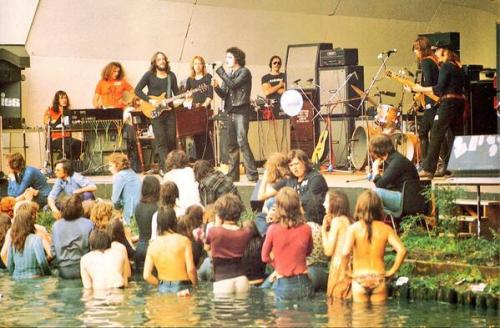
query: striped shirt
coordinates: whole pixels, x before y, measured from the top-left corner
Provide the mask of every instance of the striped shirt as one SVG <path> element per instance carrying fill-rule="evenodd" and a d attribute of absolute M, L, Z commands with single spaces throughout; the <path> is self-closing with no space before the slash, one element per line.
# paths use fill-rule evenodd
<path fill-rule="evenodd" d="M 18 252 L 14 247 L 12 243 L 9 247 L 7 266 L 9 272 L 14 279 L 27 279 L 45 275 L 50 275 L 51 273 L 44 250 L 41 237 L 34 234 L 29 234 L 26 239 L 23 252 Z"/>

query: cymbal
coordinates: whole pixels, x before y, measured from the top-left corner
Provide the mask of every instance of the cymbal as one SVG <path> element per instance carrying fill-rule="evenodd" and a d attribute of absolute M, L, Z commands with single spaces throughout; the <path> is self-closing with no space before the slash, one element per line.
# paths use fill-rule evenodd
<path fill-rule="evenodd" d="M 363 97 L 365 96 L 365 92 L 360 89 L 354 85 L 351 85 L 351 88 L 355 91 L 358 96 Z M 371 104 L 371 105 L 376 106 L 378 105 L 376 101 L 371 97 L 367 95 L 365 99 Z"/>

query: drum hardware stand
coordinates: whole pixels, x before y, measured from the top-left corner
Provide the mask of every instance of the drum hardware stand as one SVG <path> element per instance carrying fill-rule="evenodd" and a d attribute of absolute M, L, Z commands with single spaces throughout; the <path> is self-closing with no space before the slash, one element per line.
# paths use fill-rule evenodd
<path fill-rule="evenodd" d="M 362 116 L 365 122 L 365 126 L 367 133 L 367 147 L 368 151 L 367 158 L 367 167 L 370 172 L 371 170 L 371 155 L 369 149 L 370 140 L 368 120 L 365 114 L 364 104 L 369 94 L 375 83 L 381 79 L 379 77 L 383 69 L 386 70 L 386 64 L 391 54 L 389 53 L 383 57 L 382 62 L 377 71 L 373 77 L 368 87 L 364 92 L 362 99 L 356 110 L 357 113 L 359 113 L 361 109 Z"/>

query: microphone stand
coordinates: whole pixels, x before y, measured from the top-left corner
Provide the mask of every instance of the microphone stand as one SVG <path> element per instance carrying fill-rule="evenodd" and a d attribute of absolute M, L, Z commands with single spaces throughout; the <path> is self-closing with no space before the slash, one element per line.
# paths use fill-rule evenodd
<path fill-rule="evenodd" d="M 355 71 L 354 73 L 349 74 L 341 86 L 335 90 L 335 91 L 330 97 L 327 102 L 328 112 L 327 126 L 328 130 L 329 150 L 329 161 L 328 172 L 333 172 L 334 170 L 332 160 L 333 156 L 333 148 L 331 138 L 331 115 L 333 110 L 338 104 L 342 103 L 343 107 L 343 115 L 346 115 L 345 106 L 345 100 L 341 100 L 337 102 L 331 101 L 338 96 L 340 91 L 345 89 L 350 79 L 355 75 Z M 346 137 L 346 141 L 349 141 L 349 135 L 348 128 L 345 129 Z M 343 172 L 350 172 L 350 160 L 348 166 L 348 171 L 341 171 Z M 349 152 L 349 149 L 346 150 Z M 342 170 L 335 170 L 340 171 Z"/>
<path fill-rule="evenodd" d="M 370 132 L 367 118 L 365 115 L 364 107 L 363 106 L 368 96 L 376 81 L 379 80 L 379 76 L 382 71 L 382 69 L 386 67 L 386 63 L 391 55 L 387 54 L 383 59 L 382 62 L 375 75 L 373 76 L 369 86 L 365 91 L 359 105 L 356 109 L 356 112 L 359 113 L 360 108 L 362 112 L 362 116 L 365 121 L 365 125 L 367 136 L 366 141 L 367 139 L 367 167 L 370 172 L 371 170 L 371 156 L 369 151 L 370 137 Z"/>

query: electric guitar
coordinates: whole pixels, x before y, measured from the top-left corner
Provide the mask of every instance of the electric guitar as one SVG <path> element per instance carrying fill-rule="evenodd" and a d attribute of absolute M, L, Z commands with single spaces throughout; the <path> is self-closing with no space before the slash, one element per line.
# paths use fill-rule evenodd
<path fill-rule="evenodd" d="M 189 93 L 193 94 L 206 91 L 209 87 L 205 84 L 202 84 L 196 88 L 181 94 L 167 98 L 165 98 L 166 94 L 165 92 L 158 96 L 149 96 L 150 100 L 149 102 L 141 101 L 141 104 L 139 108 L 143 113 L 147 117 L 151 119 L 157 118 L 166 111 L 169 111 L 176 107 L 175 101 L 182 99 L 187 97 Z"/>
<path fill-rule="evenodd" d="M 396 81 L 410 88 L 413 88 L 416 84 L 412 80 L 405 77 L 403 77 L 389 70 L 388 69 L 385 73 L 387 77 Z M 428 93 L 416 93 L 414 97 L 414 100 L 419 102 L 422 107 L 425 108 L 425 97 L 429 97 L 431 99 L 436 102 L 439 102 L 439 97 L 434 94 L 432 92 Z"/>
<path fill-rule="evenodd" d="M 326 140 L 328 139 L 328 129 L 324 129 L 326 130 L 322 131 L 319 138 L 316 146 L 313 152 L 311 160 L 314 165 L 319 164 L 324 155 L 325 149 Z"/>

